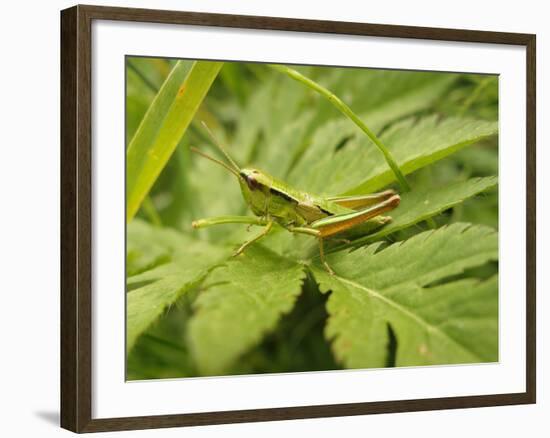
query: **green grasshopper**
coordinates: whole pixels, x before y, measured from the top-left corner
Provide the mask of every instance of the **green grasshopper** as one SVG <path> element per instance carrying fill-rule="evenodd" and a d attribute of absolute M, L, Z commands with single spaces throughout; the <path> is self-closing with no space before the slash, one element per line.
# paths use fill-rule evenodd
<path fill-rule="evenodd" d="M 399 205 L 400 197 L 395 191 L 391 190 L 366 195 L 350 196 L 320 197 L 291 187 L 286 183 L 260 170 L 253 168 L 240 168 L 221 144 L 216 139 L 204 122 L 203 124 L 214 143 L 228 161 L 228 163 L 216 159 L 193 147 L 192 151 L 220 165 L 237 177 L 244 199 L 256 217 L 242 216 L 227 216 L 197 220 L 191 224 L 195 229 L 223 223 L 244 223 L 265 226 L 258 235 L 242 244 L 234 254 L 236 256 L 240 254 L 250 245 L 268 234 L 275 223 L 292 232 L 314 236 L 318 239 L 320 260 L 331 275 L 335 273 L 325 260 L 324 247 L 323 243 L 325 239 L 334 237 L 372 219 L 376 219 L 378 227 L 392 220 L 388 217 L 383 217 L 382 214 L 394 209 Z"/>

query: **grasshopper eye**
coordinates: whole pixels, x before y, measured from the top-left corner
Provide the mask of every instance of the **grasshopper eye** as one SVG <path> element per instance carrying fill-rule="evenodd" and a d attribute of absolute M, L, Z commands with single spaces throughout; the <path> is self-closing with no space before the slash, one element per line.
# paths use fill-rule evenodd
<path fill-rule="evenodd" d="M 247 184 L 250 189 L 250 190 L 254 190 L 258 189 L 259 185 L 258 181 L 253 177 L 249 175 L 247 177 L 246 175 L 246 180 Z"/>

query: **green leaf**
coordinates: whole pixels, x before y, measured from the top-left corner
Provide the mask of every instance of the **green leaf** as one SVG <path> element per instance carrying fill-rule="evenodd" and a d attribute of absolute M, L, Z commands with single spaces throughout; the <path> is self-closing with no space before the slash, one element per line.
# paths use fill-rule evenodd
<path fill-rule="evenodd" d="M 213 246 L 176 231 L 164 228 L 154 228 L 139 220 L 134 220 L 128 226 L 128 256 L 129 274 L 127 281 L 127 351 L 131 350 L 137 338 L 159 317 L 186 292 L 197 286 L 214 266 L 229 255 L 230 249 Z"/>
<path fill-rule="evenodd" d="M 455 182 L 446 186 L 430 188 L 410 192 L 403 195 L 399 207 L 390 213 L 392 218 L 392 222 L 384 227 L 379 231 L 360 239 L 357 239 L 354 243 L 360 243 L 364 241 L 372 242 L 380 239 L 394 232 L 398 231 L 425 220 L 442 212 L 476 195 L 497 185 L 497 177 L 486 177 L 482 178 L 473 178 L 466 181 Z"/>
<path fill-rule="evenodd" d="M 390 121 L 413 113 L 432 104 L 438 98 L 454 83 L 463 75 L 457 74 L 426 72 L 407 72 L 392 70 L 364 69 L 346 69 L 334 69 L 329 73 L 330 77 L 325 85 L 335 93 L 340 96 L 357 112 L 363 115 L 363 120 L 374 130 L 378 132 L 386 124 Z"/>
<path fill-rule="evenodd" d="M 305 89 L 298 84 L 294 83 L 289 84 L 281 77 L 274 76 L 260 84 L 252 95 L 241 116 L 233 142 L 235 158 L 243 165 L 248 165 L 254 162 L 263 165 L 267 164 L 263 161 L 265 154 L 270 155 L 273 150 L 273 143 L 279 140 L 282 131 L 287 129 L 288 125 L 296 122 L 296 118 L 305 116 L 298 113 L 299 107 L 305 96 Z M 294 140 L 300 142 L 302 138 L 296 138 Z M 307 128 L 306 124 L 303 128 Z"/>
<path fill-rule="evenodd" d="M 376 252 L 380 245 L 374 244 L 350 253 L 339 253 L 329 257 L 328 261 L 336 272 L 333 277 L 316 264 L 311 268 L 323 292 L 332 291 L 327 306 L 330 317 L 326 331 L 327 337 L 332 340 L 334 353 L 348 368 L 384 367 L 390 359 L 388 349 L 390 341 L 389 326 L 397 339 L 395 366 L 484 362 L 497 360 L 497 304 L 498 290 L 496 277 L 480 284 L 477 280 L 468 279 L 445 283 L 441 281 L 468 269 L 498 258 L 498 245 L 497 232 L 487 227 L 458 223 L 435 230 L 418 234 L 404 242 L 397 243 Z"/>
<path fill-rule="evenodd" d="M 286 66 L 274 65 L 272 67 L 320 94 L 322 96 L 343 114 L 361 130 L 371 141 L 378 149 L 384 158 L 387 164 L 391 169 L 399 183 L 403 191 L 409 191 L 410 187 L 391 153 L 376 135 L 354 111 L 338 96 L 331 91 L 299 72 Z"/>
<path fill-rule="evenodd" d="M 158 235 L 163 233 L 158 233 L 157 229 L 138 219 L 127 225 L 126 271 L 128 278 L 167 262 L 171 259 L 171 250 L 165 243 L 155 240 Z"/>
<path fill-rule="evenodd" d="M 243 68 L 241 64 L 237 62 L 225 62 L 223 67 L 220 72 L 220 78 L 226 86 L 236 97 L 240 105 L 244 104 L 247 97 L 246 82 L 243 76 Z"/>
<path fill-rule="evenodd" d="M 203 375 L 213 375 L 223 373 L 238 357 L 260 341 L 265 334 L 274 329 L 281 316 L 291 310 L 300 292 L 305 273 L 303 266 L 258 245 L 253 245 L 244 254 L 230 261 L 223 267 L 217 269 L 209 276 L 207 288 L 199 296 L 196 302 L 196 312 L 190 321 L 189 332 L 189 345 L 199 369 Z"/>
<path fill-rule="evenodd" d="M 394 175 L 369 139 L 362 137 L 352 137 L 339 149 L 334 152 L 340 133 L 329 125 L 317 131 L 313 140 L 318 146 L 319 156 L 310 158 L 310 168 L 295 169 L 290 176 L 297 186 L 317 193 L 331 195 L 342 193 L 348 195 L 373 192 L 393 182 Z M 381 135 L 381 140 L 388 146 L 405 175 L 437 161 L 467 146 L 496 133 L 498 129 L 497 123 L 464 119 L 448 119 L 440 121 L 434 115 L 417 120 L 412 118 L 398 123 Z"/>
<path fill-rule="evenodd" d="M 127 223 L 133 218 L 142 202 L 171 156 L 182 137 L 223 64 L 217 62 L 195 61 L 190 69 L 186 63 L 178 61 L 148 110 L 128 148 L 127 155 Z"/>
<path fill-rule="evenodd" d="M 430 116 L 417 121 L 412 119 L 406 120 L 392 127 L 382 136 L 383 140 L 395 154 L 397 161 L 405 174 L 410 173 L 444 158 L 460 150 L 469 145 L 496 134 L 498 130 L 498 123 L 460 118 L 451 118 L 439 121 L 437 116 Z M 383 162 L 374 158 L 365 171 L 363 182 L 351 189 L 347 190 L 345 194 L 357 194 L 377 190 L 395 181 L 392 172 L 386 169 Z"/>
<path fill-rule="evenodd" d="M 239 164 L 244 165 L 248 165 L 253 155 L 257 140 L 265 125 L 269 123 L 268 111 L 258 111 L 258 108 L 267 108 L 270 103 L 272 88 L 272 81 L 259 84 L 251 95 L 245 107 L 240 114 L 239 121 L 232 143 L 234 147 L 230 149 L 232 154 Z"/>
<path fill-rule="evenodd" d="M 334 71 L 328 86 L 337 94 L 341 94 L 343 99 L 359 114 L 361 119 L 377 134 L 388 124 L 396 120 L 427 108 L 456 80 L 459 76 L 444 74 L 438 75 L 414 72 L 403 76 L 402 72 L 370 70 L 362 70 L 351 76 L 348 68 Z M 332 118 L 327 122 L 328 114 L 339 114 L 334 108 L 323 100 L 314 103 L 318 108 L 315 123 L 316 127 L 311 144 L 290 175 L 291 181 L 301 181 L 301 176 L 309 173 L 320 157 L 332 156 L 337 147 L 350 140 L 356 141 L 365 135 L 345 117 Z M 349 93 L 349 82 L 356 82 L 357 90 L 366 90 L 358 93 Z M 325 193 L 322 188 L 308 187 L 312 190 L 320 190 Z M 370 143 L 365 137 L 364 142 Z"/>
<path fill-rule="evenodd" d="M 303 114 L 285 126 L 276 138 L 274 138 L 270 145 L 261 149 L 257 157 L 257 162 L 262 163 L 262 169 L 273 175 L 281 175 L 283 178 L 291 167 L 293 161 L 303 145 L 305 135 L 312 118 L 312 113 L 308 112 L 304 112 Z"/>

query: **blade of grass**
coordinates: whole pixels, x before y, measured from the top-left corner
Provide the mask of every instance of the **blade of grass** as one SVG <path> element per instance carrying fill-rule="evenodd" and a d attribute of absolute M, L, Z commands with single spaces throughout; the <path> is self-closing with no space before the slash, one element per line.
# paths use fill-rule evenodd
<path fill-rule="evenodd" d="M 492 82 L 499 79 L 493 76 L 488 76 L 479 82 L 473 91 L 463 103 L 462 106 L 458 112 L 458 116 L 464 116 L 470 108 L 474 102 L 478 99 L 487 86 Z"/>
<path fill-rule="evenodd" d="M 155 93 L 159 92 L 158 91 L 158 87 L 136 66 L 134 64 L 129 58 L 126 62 L 127 63 L 127 67 L 134 72 L 149 89 Z"/>
<path fill-rule="evenodd" d="M 162 221 L 158 212 L 150 196 L 146 196 L 142 204 L 143 211 L 149 219 L 152 224 L 156 226 L 162 226 Z"/>
<path fill-rule="evenodd" d="M 271 65 L 272 68 L 309 87 L 323 96 L 341 112 L 351 120 L 366 134 L 382 153 L 387 163 L 395 175 L 404 193 L 410 191 L 410 186 L 402 173 L 393 157 L 387 148 L 357 115 L 352 111 L 350 107 L 346 104 L 337 96 L 329 90 L 295 70 L 285 66 L 279 65 Z"/>
<path fill-rule="evenodd" d="M 223 63 L 217 62 L 195 61 L 190 68 L 185 62 L 178 61 L 149 108 L 127 150 L 127 223 L 132 219 L 181 139 L 221 68 Z"/>

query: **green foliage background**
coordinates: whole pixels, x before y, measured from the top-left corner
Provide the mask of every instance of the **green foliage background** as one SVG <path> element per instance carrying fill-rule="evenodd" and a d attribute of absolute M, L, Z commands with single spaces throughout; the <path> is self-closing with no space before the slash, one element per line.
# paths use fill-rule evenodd
<path fill-rule="evenodd" d="M 307 236 L 296 236 L 279 228 L 237 258 L 230 257 L 236 247 L 258 231 L 242 225 L 223 225 L 201 230 L 191 229 L 192 220 L 214 216 L 249 214 L 233 175 L 188 151 L 191 144 L 213 155 L 217 153 L 199 122 L 204 120 L 242 166 L 251 163 L 299 188 L 321 195 L 366 193 L 398 185 L 382 154 L 356 125 L 316 92 L 264 64 L 214 63 L 127 57 L 126 139 L 128 147 L 128 203 L 134 202 L 137 213 L 127 224 L 127 379 L 158 378 L 483 362 L 498 361 L 498 138 L 498 77 L 484 75 L 294 66 L 296 70 L 330 90 L 347 104 L 387 147 L 412 187 L 392 215 L 394 221 L 383 228 L 355 233 L 353 243 L 329 245 L 329 262 L 337 274 L 330 277 L 318 262 L 316 241 Z"/>

